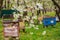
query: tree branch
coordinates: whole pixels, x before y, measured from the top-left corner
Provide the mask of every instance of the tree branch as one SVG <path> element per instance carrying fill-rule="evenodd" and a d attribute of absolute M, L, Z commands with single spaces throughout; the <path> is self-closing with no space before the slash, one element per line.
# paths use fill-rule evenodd
<path fill-rule="evenodd" d="M 55 7 L 56 5 L 60 10 L 60 7 L 56 1 L 54 0 L 51 1 L 54 3 Z"/>

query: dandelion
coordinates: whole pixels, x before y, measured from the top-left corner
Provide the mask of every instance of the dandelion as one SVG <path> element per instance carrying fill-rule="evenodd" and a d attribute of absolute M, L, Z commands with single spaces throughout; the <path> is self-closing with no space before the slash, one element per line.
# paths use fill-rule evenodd
<path fill-rule="evenodd" d="M 33 34 L 33 32 L 30 32 L 30 34 Z"/>
<path fill-rule="evenodd" d="M 45 35 L 46 33 L 46 31 L 43 31 L 42 35 Z"/>
<path fill-rule="evenodd" d="M 38 27 L 38 25 L 35 26 Z"/>
<path fill-rule="evenodd" d="M 40 21 L 40 24 L 42 24 L 42 21 Z"/>
<path fill-rule="evenodd" d="M 37 27 L 34 29 L 38 30 L 40 28 Z"/>

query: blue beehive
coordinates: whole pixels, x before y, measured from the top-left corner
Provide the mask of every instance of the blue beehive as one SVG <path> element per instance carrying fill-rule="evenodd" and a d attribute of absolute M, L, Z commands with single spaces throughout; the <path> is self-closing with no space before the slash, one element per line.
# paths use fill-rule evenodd
<path fill-rule="evenodd" d="M 53 25 L 57 24 L 56 23 L 56 18 L 54 17 L 50 17 L 48 18 L 44 18 L 43 21 L 44 26 Z"/>

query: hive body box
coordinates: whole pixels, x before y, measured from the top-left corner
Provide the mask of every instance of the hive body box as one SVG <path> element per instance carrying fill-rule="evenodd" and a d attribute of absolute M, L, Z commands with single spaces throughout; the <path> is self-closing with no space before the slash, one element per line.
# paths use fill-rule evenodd
<path fill-rule="evenodd" d="M 16 21 L 10 21 L 10 20 L 9 21 L 3 21 L 3 26 L 4 28 L 3 27 L 4 39 L 7 40 L 7 39 L 9 40 L 9 37 L 12 37 L 12 39 L 15 39 L 18 38 L 18 40 L 19 40 L 19 22 L 16 22 Z M 10 27 L 9 26 L 13 23 L 15 25 L 15 27 L 12 26 Z M 14 37 L 14 38 L 13 38 Z"/>
<path fill-rule="evenodd" d="M 9 39 L 9 37 L 15 37 L 19 39 L 19 22 L 18 21 L 14 21 L 10 18 L 14 18 L 7 15 L 9 15 L 14 14 L 12 13 L 17 11 L 13 10 L 3 10 L 1 11 L 2 15 L 2 20 L 4 29 L 3 29 L 5 40 Z M 8 17 L 6 20 L 5 16 L 9 16 Z M 14 24 L 14 28 L 13 26 Z M 8 20 L 8 18 L 9 18 L 9 19 Z"/>
<path fill-rule="evenodd" d="M 51 25 L 55 25 L 56 23 L 56 18 L 54 17 L 50 17 L 48 18 L 44 18 L 43 21 L 43 25 L 46 26 Z"/>

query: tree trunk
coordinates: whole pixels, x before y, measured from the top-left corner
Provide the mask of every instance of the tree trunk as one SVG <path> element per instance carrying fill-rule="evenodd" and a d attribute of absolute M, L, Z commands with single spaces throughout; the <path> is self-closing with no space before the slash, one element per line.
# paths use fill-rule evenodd
<path fill-rule="evenodd" d="M 1 10 L 2 8 L 3 0 L 0 0 L 0 18 L 1 16 Z"/>
<path fill-rule="evenodd" d="M 59 8 L 57 9 L 59 10 L 55 9 L 57 10 L 55 11 L 57 16 L 58 16 L 60 22 L 60 7 L 56 1 L 54 0 L 51 1 L 54 3 L 55 7 Z"/>
<path fill-rule="evenodd" d="M 0 0 L 0 11 L 2 8 L 3 0 Z"/>
<path fill-rule="evenodd" d="M 56 1 L 54 0 L 51 1 L 54 3 L 55 7 L 56 5 L 60 10 L 60 7 Z"/>

